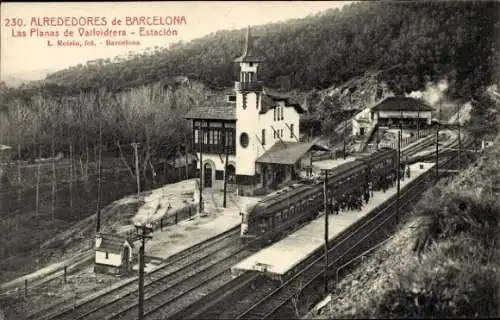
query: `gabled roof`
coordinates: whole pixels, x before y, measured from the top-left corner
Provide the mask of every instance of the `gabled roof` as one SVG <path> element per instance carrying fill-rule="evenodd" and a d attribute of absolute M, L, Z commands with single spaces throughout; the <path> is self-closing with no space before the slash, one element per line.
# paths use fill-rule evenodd
<path fill-rule="evenodd" d="M 262 103 L 260 114 L 263 114 L 277 106 L 276 101 L 285 101 L 285 106 L 290 107 L 294 107 L 298 113 L 304 113 L 305 111 L 300 104 L 291 97 L 287 95 L 277 92 L 267 88 L 264 88 L 262 98 L 261 105 Z"/>
<path fill-rule="evenodd" d="M 244 50 L 242 56 L 239 57 L 235 59 L 235 62 L 260 62 L 264 60 L 255 50 L 253 46 L 253 42 L 251 37 L 250 34 L 250 26 L 248 26 L 245 41 L 245 45 Z"/>
<path fill-rule="evenodd" d="M 329 151 L 329 149 L 319 145 L 312 143 L 278 141 L 260 157 L 255 162 L 261 163 L 284 164 L 294 164 L 305 154 L 310 150 L 321 151 Z"/>
<path fill-rule="evenodd" d="M 411 98 L 409 97 L 396 96 L 394 97 L 389 97 L 384 100 L 372 108 L 372 111 L 433 111 L 435 110 L 431 107 L 424 101 L 420 99 Z"/>
<path fill-rule="evenodd" d="M 193 107 L 185 116 L 186 119 L 207 119 L 230 120 L 236 120 L 236 106 L 234 102 L 227 102 L 225 94 L 217 94 L 210 97 L 201 105 Z"/>
<path fill-rule="evenodd" d="M 95 249 L 98 251 L 105 251 L 113 253 L 121 253 L 121 252 L 126 241 L 130 244 L 125 236 L 116 235 L 108 234 L 102 234 L 101 237 L 102 237 L 102 241 L 98 248 Z"/>

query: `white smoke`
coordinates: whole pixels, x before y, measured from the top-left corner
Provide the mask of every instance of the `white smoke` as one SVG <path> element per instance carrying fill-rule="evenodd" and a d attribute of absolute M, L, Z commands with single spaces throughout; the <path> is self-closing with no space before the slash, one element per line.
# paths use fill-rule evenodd
<path fill-rule="evenodd" d="M 449 86 L 448 82 L 445 78 L 437 83 L 428 82 L 424 91 L 414 91 L 409 94 L 406 94 L 407 97 L 417 98 L 418 99 L 422 99 L 427 102 L 430 106 L 434 107 L 437 103 L 441 102 L 442 103 L 446 101 L 445 93 Z"/>

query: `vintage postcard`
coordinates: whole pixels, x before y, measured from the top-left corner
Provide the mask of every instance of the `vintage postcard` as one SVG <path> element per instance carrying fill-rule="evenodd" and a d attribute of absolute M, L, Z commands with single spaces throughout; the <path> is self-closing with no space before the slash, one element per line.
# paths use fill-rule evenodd
<path fill-rule="evenodd" d="M 498 171 L 500 2 L 496 1 L 120 1 L 110 2 L 1 2 L 0 14 L 0 319 L 242 319 L 492 317 L 499 316 L 498 237 L 499 196 Z"/>

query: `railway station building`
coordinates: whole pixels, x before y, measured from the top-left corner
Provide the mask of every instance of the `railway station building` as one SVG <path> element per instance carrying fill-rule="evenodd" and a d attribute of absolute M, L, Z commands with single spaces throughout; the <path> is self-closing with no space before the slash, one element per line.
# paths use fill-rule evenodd
<path fill-rule="evenodd" d="M 425 101 L 409 97 L 393 96 L 386 99 L 372 107 L 364 110 L 354 117 L 352 122 L 353 126 L 353 136 L 363 136 L 370 133 L 378 127 L 397 128 L 402 125 L 403 129 L 416 129 L 418 125 L 422 129 L 431 125 L 433 108 L 428 105 Z"/>
<path fill-rule="evenodd" d="M 311 152 L 318 150 L 328 151 L 324 147 L 311 143 L 299 142 L 299 118 L 305 111 L 300 104 L 290 97 L 266 88 L 261 81 L 263 56 L 258 53 L 253 46 L 249 27 L 247 30 L 243 54 L 234 61 L 239 64 L 239 78 L 233 87 L 222 95 L 212 95 L 202 105 L 192 108 L 185 117 L 193 122 L 193 144 L 197 157 L 197 169 L 202 171 L 202 184 L 207 188 L 223 186 L 226 171 L 225 164 L 227 158 L 227 176 L 229 188 L 236 188 L 241 195 L 249 195 L 261 188 L 274 188 L 300 175 L 300 171 L 304 169 Z"/>

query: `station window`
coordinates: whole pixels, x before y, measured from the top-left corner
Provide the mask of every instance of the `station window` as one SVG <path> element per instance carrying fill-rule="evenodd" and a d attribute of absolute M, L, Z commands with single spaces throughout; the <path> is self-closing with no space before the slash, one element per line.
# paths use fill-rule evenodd
<path fill-rule="evenodd" d="M 261 141 L 262 139 L 262 145 L 265 145 L 265 129 L 262 129 L 262 136 Z"/>
<path fill-rule="evenodd" d="M 290 126 L 290 138 L 293 138 L 294 136 L 294 130 L 293 132 L 294 128 L 294 126 L 292 123 Z"/>

